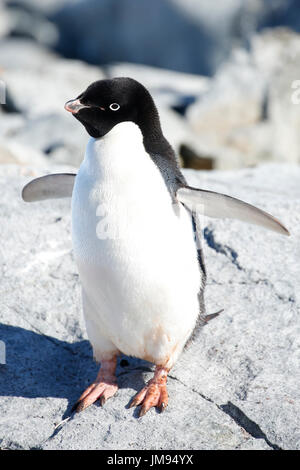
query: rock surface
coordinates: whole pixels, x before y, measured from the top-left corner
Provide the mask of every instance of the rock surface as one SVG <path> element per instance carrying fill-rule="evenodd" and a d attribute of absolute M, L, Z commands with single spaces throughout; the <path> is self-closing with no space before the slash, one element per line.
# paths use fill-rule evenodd
<path fill-rule="evenodd" d="M 169 383 L 170 405 L 164 414 L 160 415 L 153 410 L 139 420 L 136 412 L 125 408 L 133 395 L 151 375 L 151 364 L 129 357 L 127 366 L 118 366 L 119 393 L 116 397 L 108 401 L 103 409 L 96 405 L 56 427 L 62 420 L 70 415 L 71 406 L 88 383 L 94 379 L 97 370 L 87 338 L 81 313 L 79 280 L 71 249 L 70 228 L 70 200 L 26 204 L 20 200 L 20 189 L 32 177 L 46 173 L 40 169 L 9 165 L 0 165 L 1 198 L 0 213 L 1 246 L 0 251 L 1 284 L 0 289 L 1 314 L 0 339 L 6 343 L 6 365 L 0 365 L 0 448 L 16 449 L 300 449 L 300 394 L 299 390 L 300 286 L 299 244 L 300 228 L 300 168 L 293 166 L 269 165 L 229 173 L 185 171 L 189 184 L 230 194 L 258 205 L 281 219 L 291 231 L 291 237 L 283 237 L 236 221 L 204 219 L 202 225 L 204 232 L 203 244 L 208 273 L 207 310 L 210 314 L 224 307 L 224 312 L 203 329 L 193 345 L 182 356 L 170 374 Z M 75 169 L 53 166 L 46 171 L 62 171 Z"/>
<path fill-rule="evenodd" d="M 285 29 L 278 28 L 264 31 L 252 37 L 249 49 L 236 49 L 218 69 L 214 77 L 209 78 L 141 65 L 125 63 L 108 64 L 104 67 L 92 66 L 80 61 L 62 58 L 37 42 L 28 39 L 12 38 L 2 39 L 0 43 L 0 95 L 4 84 L 6 88 L 6 105 L 0 108 L 0 138 L 8 139 L 7 145 L 18 144 L 31 147 L 52 162 L 79 166 L 87 139 L 85 129 L 63 109 L 64 102 L 75 97 L 93 81 L 107 77 L 130 76 L 142 82 L 151 92 L 159 108 L 163 129 L 168 139 L 182 159 L 184 167 L 199 168 L 229 169 L 253 166 L 263 161 L 299 163 L 300 159 L 300 81 L 298 75 L 300 63 L 300 35 Z M 27 164 L 35 166 L 37 161 L 24 149 Z M 0 162 L 8 163 L 6 152 L 0 152 Z"/>
<path fill-rule="evenodd" d="M 78 167 L 82 160 L 88 136 L 83 126 L 64 110 L 64 103 L 80 94 L 91 82 L 108 77 L 121 76 L 130 76 L 139 80 L 149 88 L 159 108 L 163 128 L 166 136 L 178 154 L 183 145 L 197 155 L 205 153 L 205 148 L 184 117 L 173 108 L 183 110 L 194 98 L 195 94 L 206 89 L 208 79 L 175 72 L 125 64 L 108 67 L 105 71 L 99 67 L 92 66 L 79 61 L 62 59 L 42 46 L 29 40 L 10 39 L 2 41 L 0 51 L 0 78 L 6 84 L 11 102 L 9 106 L 10 112 L 0 112 L 0 137 L 4 138 L 9 146 L 17 144 L 24 147 L 24 158 L 28 165 L 36 166 L 36 158 L 26 151 L 26 147 L 30 147 L 54 163 L 70 164 Z M 0 149 L 0 163 L 8 163 L 7 157 Z"/>
<path fill-rule="evenodd" d="M 233 47 L 240 46 L 244 48 L 253 34 L 263 28 L 273 26 L 288 26 L 300 32 L 299 11 L 299 2 L 282 0 L 271 2 L 267 0 L 222 0 L 215 8 L 211 8 L 211 0 L 153 0 L 150 5 L 147 0 L 122 0 L 78 0 L 76 1 L 67 1 L 51 15 L 52 24 L 59 31 L 57 47 L 65 55 L 82 59 L 93 63 L 104 64 L 120 61 L 146 64 L 191 73 L 213 75 L 223 61 L 227 60 Z M 82 24 L 90 25 L 83 33 Z"/>
<path fill-rule="evenodd" d="M 63 59 L 38 43 L 28 39 L 12 38 L 3 39 L 0 44 L 0 94 L 2 83 L 6 85 L 6 104 L 0 108 L 0 137 L 8 141 L 7 145 L 17 144 L 31 147 L 52 162 L 78 166 L 82 159 L 87 137 L 85 130 L 62 107 L 68 99 L 75 97 L 93 81 L 107 77 L 130 76 L 142 82 L 151 92 L 159 108 L 163 129 L 168 139 L 182 159 L 185 167 L 200 168 L 228 169 L 250 167 L 264 161 L 299 163 L 300 159 L 300 81 L 298 75 L 300 63 L 300 36 L 288 30 L 276 29 L 264 31 L 252 38 L 249 50 L 235 50 L 212 78 L 181 73 L 147 66 L 130 64 L 109 64 L 105 67 L 92 66 L 77 60 Z M 36 158 L 31 159 L 25 147 L 27 165 L 36 165 Z M 6 153 L 0 153 L 0 162 L 8 163 Z"/>
<path fill-rule="evenodd" d="M 222 0 L 215 8 L 211 8 L 211 0 L 153 0 L 150 6 L 147 0 L 51 0 L 23 0 L 5 1 L 1 0 L 0 5 L 0 36 L 14 36 L 31 38 L 43 44 L 57 49 L 65 55 L 100 64 L 105 64 L 117 61 L 140 63 L 192 73 L 213 75 L 221 63 L 227 60 L 232 48 L 238 46 L 245 47 L 253 34 L 266 27 L 285 26 L 300 32 L 299 4 L 297 0 L 278 0 L 272 2 L 268 0 Z"/>
<path fill-rule="evenodd" d="M 272 160 L 295 163 L 300 162 L 300 146 L 299 129 L 300 109 L 298 72 L 300 61 L 300 36 L 289 30 L 279 28 L 272 30 L 265 30 L 252 38 L 249 50 L 235 50 L 228 61 L 221 66 L 207 85 L 205 90 L 200 92 L 197 99 L 187 108 L 186 117 L 192 129 L 214 160 L 214 169 L 228 169 L 254 165 L 259 162 Z"/>

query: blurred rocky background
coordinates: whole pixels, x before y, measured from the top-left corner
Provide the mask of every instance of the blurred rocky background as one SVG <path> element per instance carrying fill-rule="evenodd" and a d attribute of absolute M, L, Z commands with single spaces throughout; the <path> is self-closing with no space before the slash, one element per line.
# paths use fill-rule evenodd
<path fill-rule="evenodd" d="M 0 8 L 0 99 L 5 92 L 6 102 L 0 108 L 0 274 L 0 339 L 6 346 L 6 364 L 0 363 L 0 449 L 300 449 L 300 322 L 300 165 L 300 3 L 295 0 L 74 0 L 1 0 Z M 21 188 L 34 176 L 63 171 L 75 172 L 82 159 L 88 136 L 81 125 L 64 110 L 64 102 L 75 97 L 94 80 L 122 75 L 134 77 L 149 88 L 159 108 L 164 132 L 176 150 L 190 185 L 235 196 L 261 207 L 280 219 L 291 232 L 291 237 L 284 237 L 232 220 L 202 220 L 204 252 L 208 275 L 206 295 L 207 313 L 225 310 L 204 328 L 192 347 L 182 356 L 169 376 L 170 405 L 162 417 L 153 410 L 140 420 L 126 406 L 133 394 L 150 376 L 151 364 L 130 357 L 118 365 L 119 393 L 102 408 L 96 405 L 67 421 L 72 406 L 82 391 L 95 377 L 97 367 L 93 360 L 82 317 L 78 273 L 73 257 L 70 232 L 70 200 L 62 200 L 28 204 L 21 200 Z"/>
<path fill-rule="evenodd" d="M 6 105 L 2 107 L 0 117 L 0 163 L 37 164 L 61 163 L 79 166 L 87 138 L 82 127 L 63 110 L 64 102 L 80 93 L 92 80 L 123 75 L 132 76 L 145 84 L 153 94 L 160 109 L 164 131 L 180 157 L 182 166 L 199 169 L 229 169 L 253 166 L 262 161 L 270 161 L 298 163 L 300 159 L 299 106 L 292 101 L 292 94 L 298 91 L 291 86 L 300 76 L 300 4 L 295 0 L 224 0 L 213 7 L 211 0 L 66 0 L 1 0 L 0 5 L 0 78 L 6 86 Z"/>

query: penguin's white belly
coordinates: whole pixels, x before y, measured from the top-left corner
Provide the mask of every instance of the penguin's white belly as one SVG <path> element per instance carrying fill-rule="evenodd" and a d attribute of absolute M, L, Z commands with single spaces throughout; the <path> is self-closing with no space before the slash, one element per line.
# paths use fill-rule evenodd
<path fill-rule="evenodd" d="M 108 348 L 104 338 L 108 340 L 121 352 L 162 364 L 173 365 L 194 327 L 199 311 L 198 295 L 201 279 L 190 216 L 181 204 L 173 208 L 168 190 L 158 169 L 144 149 L 138 127 L 130 123 L 121 123 L 101 140 L 90 139 L 84 161 L 81 166 L 74 187 L 72 202 L 72 233 L 74 250 L 85 297 L 84 310 L 88 333 L 94 349 L 101 360 L 101 348 Z"/>

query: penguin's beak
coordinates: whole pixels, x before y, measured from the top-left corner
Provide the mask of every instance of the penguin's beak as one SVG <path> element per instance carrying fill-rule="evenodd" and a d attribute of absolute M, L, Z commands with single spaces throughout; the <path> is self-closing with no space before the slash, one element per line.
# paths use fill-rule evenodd
<path fill-rule="evenodd" d="M 67 111 L 73 113 L 71 114 L 75 114 L 81 109 L 87 107 L 81 103 L 79 99 L 72 99 L 74 100 L 70 100 L 65 103 L 64 107 Z"/>

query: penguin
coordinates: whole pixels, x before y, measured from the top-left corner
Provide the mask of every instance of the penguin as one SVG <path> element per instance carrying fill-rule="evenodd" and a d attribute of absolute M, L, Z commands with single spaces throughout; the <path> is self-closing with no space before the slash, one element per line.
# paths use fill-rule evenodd
<path fill-rule="evenodd" d="M 178 164 L 174 151 L 162 132 L 158 111 L 149 91 L 133 78 L 120 77 L 95 81 L 75 99 L 67 101 L 64 108 L 83 125 L 89 135 L 85 156 L 77 174 L 55 174 L 35 179 L 23 188 L 22 196 L 25 201 L 30 202 L 61 197 L 72 197 L 72 243 L 82 288 L 82 303 L 87 333 L 93 348 L 94 357 L 101 365 L 96 379 L 80 396 L 74 408 L 78 413 L 98 400 L 102 405 L 118 391 L 116 375 L 117 357 L 122 353 L 152 362 L 155 366 L 153 378 L 133 397 L 130 406 L 140 406 L 139 416 L 144 416 L 153 406 L 163 411 L 168 405 L 167 376 L 185 347 L 193 340 L 202 325 L 215 315 L 205 316 L 204 297 L 206 272 L 201 245 L 200 214 L 220 218 L 236 218 L 246 222 L 256 224 L 284 235 L 290 234 L 283 224 L 269 214 L 247 203 L 226 195 L 188 186 Z"/>

